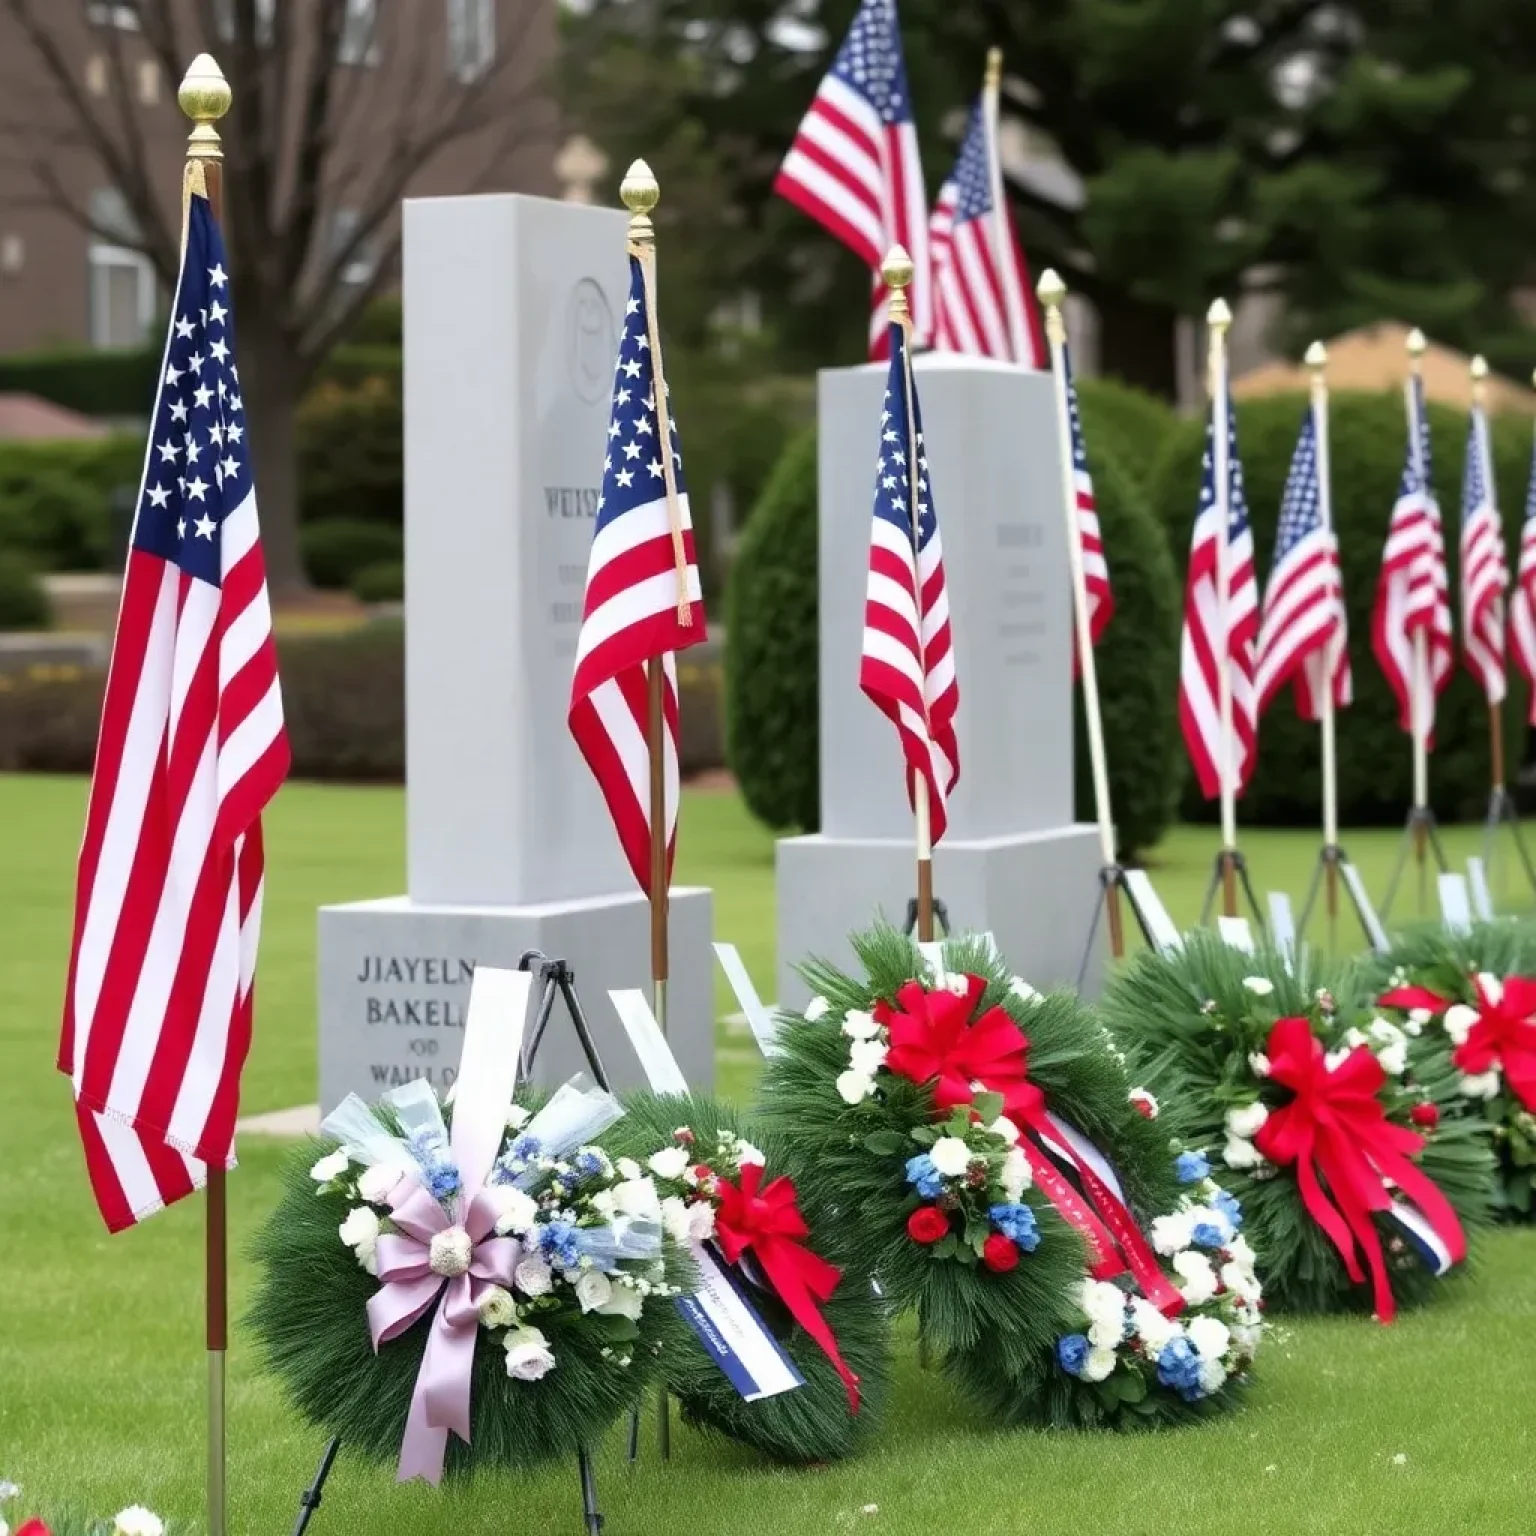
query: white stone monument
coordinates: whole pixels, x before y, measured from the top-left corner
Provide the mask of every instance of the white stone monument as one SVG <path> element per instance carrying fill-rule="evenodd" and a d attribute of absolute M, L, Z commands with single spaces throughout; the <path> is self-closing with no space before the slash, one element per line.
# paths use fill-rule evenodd
<path fill-rule="evenodd" d="M 648 985 L 649 906 L 634 885 L 598 787 L 567 729 L 566 715 L 606 438 L 619 324 L 628 292 L 625 213 L 535 198 L 496 196 L 407 200 L 404 210 L 405 489 L 408 893 L 319 911 L 320 1096 L 323 1113 L 353 1089 L 369 1099 L 397 1082 L 423 1076 L 441 1091 L 454 1080 L 473 965 L 514 966 L 527 948 L 568 961 L 607 1068 L 617 1087 L 644 1082 L 606 998 L 610 989 Z M 706 1091 L 713 1081 L 711 894 L 702 888 L 672 891 L 669 1039 L 692 1084 Z M 585 1065 L 558 1005 L 539 1055 L 537 1079 L 556 1083 Z"/>
<path fill-rule="evenodd" d="M 1076 982 L 1097 897 L 1100 853 L 1095 826 L 1074 823 L 1071 601 L 1052 376 L 982 359 L 930 353 L 915 359 L 932 490 L 941 532 L 960 698 L 956 722 L 962 776 L 948 807 L 949 829 L 934 851 L 934 889 L 955 931 L 991 931 L 1008 963 L 1035 985 Z M 916 891 L 914 832 L 896 729 L 858 688 L 876 454 L 887 367 L 883 364 L 824 371 L 819 380 L 820 833 L 781 840 L 777 845 L 778 1001 L 799 1007 L 809 994 L 792 967 L 810 955 L 854 965 L 846 935 L 882 915 L 899 926 Z"/>

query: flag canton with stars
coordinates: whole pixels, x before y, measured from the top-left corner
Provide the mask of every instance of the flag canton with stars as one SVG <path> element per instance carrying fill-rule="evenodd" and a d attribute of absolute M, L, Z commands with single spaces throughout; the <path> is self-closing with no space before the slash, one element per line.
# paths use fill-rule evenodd
<path fill-rule="evenodd" d="M 1062 351 L 1074 470 L 1079 474 L 1088 475 L 1089 469 L 1078 398 L 1070 364 L 1065 345 Z"/>
<path fill-rule="evenodd" d="M 1228 507 L 1227 537 L 1230 543 L 1249 530 L 1242 466 L 1239 458 L 1235 416 L 1229 396 L 1227 414 Z M 1214 458 L 1214 420 L 1208 420 L 1205 451 L 1203 461 L 1199 512 L 1203 514 L 1214 506 L 1216 498 L 1216 480 Z"/>
<path fill-rule="evenodd" d="M 134 547 L 178 565 L 185 574 L 217 586 L 222 577 L 220 532 L 225 519 L 253 490 L 240 380 L 233 353 L 233 327 L 223 241 L 205 198 L 192 197 L 185 254 L 152 422 L 152 432 L 133 536 Z"/>
<path fill-rule="evenodd" d="M 953 173 L 958 193 L 954 222 L 961 223 L 980 218 L 992 211 L 992 182 L 982 107 L 979 102 L 973 110 L 968 131 Z"/>
<path fill-rule="evenodd" d="M 1463 485 L 1462 513 L 1464 518 L 1470 518 L 1486 506 L 1488 495 L 1482 439 L 1475 416 L 1470 431 Z"/>
<path fill-rule="evenodd" d="M 597 524 L 599 530 L 636 507 L 657 501 L 666 495 L 665 470 L 661 454 L 657 406 L 640 264 L 632 258 L 632 282 L 620 344 Z M 669 411 L 671 450 L 676 489 L 680 498 L 686 491 L 676 425 Z"/>
<path fill-rule="evenodd" d="M 1276 538 L 1276 561 L 1281 560 L 1306 538 L 1322 528 L 1316 449 L 1315 417 L 1309 406 L 1306 411 L 1290 473 L 1285 486 Z"/>
<path fill-rule="evenodd" d="M 1416 378 L 1411 381 L 1411 397 L 1412 427 L 1399 497 L 1407 496 L 1419 491 L 1431 496 L 1431 439 L 1424 398 L 1422 381 Z"/>
<path fill-rule="evenodd" d="M 924 551 L 937 532 L 937 520 L 927 473 L 928 463 L 924 448 L 920 409 L 913 391 L 913 431 L 908 429 L 906 392 L 900 385 L 886 390 L 882 413 L 882 440 L 877 466 L 874 514 L 895 525 L 906 539 L 911 540 L 911 480 L 906 443 L 916 443 L 917 483 L 918 552 Z M 906 342 L 898 327 L 893 327 L 893 360 L 890 372 L 892 380 L 901 380 L 901 355 Z"/>
<path fill-rule="evenodd" d="M 864 0 L 833 64 L 833 74 L 869 101 L 887 125 L 909 120 L 911 115 L 906 76 L 900 45 L 895 0 Z"/>

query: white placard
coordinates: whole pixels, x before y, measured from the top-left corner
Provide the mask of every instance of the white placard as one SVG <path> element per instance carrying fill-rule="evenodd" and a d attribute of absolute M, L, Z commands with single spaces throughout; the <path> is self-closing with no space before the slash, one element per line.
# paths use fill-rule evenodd
<path fill-rule="evenodd" d="M 1281 954 L 1288 970 L 1294 971 L 1296 939 L 1294 917 L 1289 895 L 1282 892 L 1269 892 L 1267 898 L 1270 920 L 1271 934 L 1275 947 Z"/>
<path fill-rule="evenodd" d="M 921 956 L 931 969 L 936 981 L 945 974 L 941 942 L 937 941 L 917 942 L 917 948 Z"/>
<path fill-rule="evenodd" d="M 730 943 L 716 942 L 712 947 L 762 1054 L 766 1057 L 778 1054 L 777 1022 L 773 1014 L 762 1002 L 736 947 Z"/>
<path fill-rule="evenodd" d="M 658 1093 L 687 1094 L 689 1090 L 686 1079 L 642 992 L 635 990 L 613 990 L 609 994 L 652 1089 Z"/>
<path fill-rule="evenodd" d="M 526 1023 L 532 977 L 529 972 L 476 965 L 472 978 L 456 1087 L 453 1126 L 454 1153 L 461 1166 L 488 1170 L 497 1156 L 506 1122 L 506 1111 L 514 1096 Z M 478 1133 L 487 1140 L 485 1145 L 464 1146 L 464 1138 Z"/>
<path fill-rule="evenodd" d="M 1356 866 L 1348 862 L 1340 861 L 1338 866 L 1373 948 L 1378 953 L 1386 953 L 1390 948 L 1390 941 L 1369 897 Z"/>
<path fill-rule="evenodd" d="M 1149 931 L 1154 944 L 1160 951 L 1179 950 L 1182 946 L 1182 938 L 1144 869 L 1127 869 L 1124 874 L 1126 888 L 1132 902 Z"/>
<path fill-rule="evenodd" d="M 1481 857 L 1472 856 L 1467 859 L 1467 878 L 1470 891 L 1473 911 L 1478 921 L 1492 922 L 1495 914 L 1487 877 L 1486 865 Z"/>
<path fill-rule="evenodd" d="M 1227 945 L 1244 953 L 1253 954 L 1255 946 L 1251 928 L 1247 919 L 1243 917 L 1221 915 L 1217 920 L 1219 935 Z"/>
<path fill-rule="evenodd" d="M 1438 875 L 1438 888 L 1443 924 L 1448 931 L 1459 934 L 1469 932 L 1472 923 L 1469 892 L 1466 878 L 1458 872 L 1443 872 Z"/>
<path fill-rule="evenodd" d="M 678 1309 L 700 1339 L 701 1344 L 745 1400 L 751 1402 L 801 1387 L 804 1379 L 708 1246 L 693 1244 L 693 1254 L 701 1285 L 694 1294 L 677 1298 Z"/>

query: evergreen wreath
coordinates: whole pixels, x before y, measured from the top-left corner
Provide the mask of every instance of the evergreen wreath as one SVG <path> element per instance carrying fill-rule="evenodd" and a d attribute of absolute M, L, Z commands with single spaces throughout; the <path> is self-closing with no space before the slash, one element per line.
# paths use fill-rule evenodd
<path fill-rule="evenodd" d="M 1405 934 L 1387 955 L 1376 957 L 1366 967 L 1369 995 L 1383 1018 L 1371 1027 L 1401 1030 L 1406 1047 L 1409 1072 L 1426 1096 L 1417 1119 L 1433 1127 L 1441 1113 L 1484 1124 L 1492 1136 L 1495 1161 L 1493 1195 L 1496 1211 L 1508 1219 L 1530 1219 L 1536 1212 L 1536 930 L 1530 924 L 1480 923 L 1459 934 L 1440 928 Z"/>
<path fill-rule="evenodd" d="M 664 1377 L 686 1421 L 746 1444 L 777 1460 L 794 1463 L 822 1462 L 844 1457 L 868 1441 L 883 1416 L 890 1369 L 889 1307 L 872 1291 L 867 1265 L 845 1266 L 826 1297 L 811 1299 L 853 1381 L 852 1390 L 823 1346 L 792 1314 L 767 1270 L 777 1264 L 748 1248 L 745 1261 L 731 1270 L 749 1300 L 805 1381 L 800 1388 L 746 1402 L 695 1337 L 666 1355 Z M 632 1158 L 652 1175 L 660 1192 L 664 1224 L 675 1240 L 723 1243 L 720 1223 L 738 1237 L 743 1223 L 734 1221 L 745 1170 L 755 1163 L 762 1171 L 751 1178 L 757 1196 L 778 1201 L 777 1215 L 782 1218 L 803 1177 L 795 1143 L 747 1123 L 735 1110 L 706 1095 L 626 1095 L 626 1116 L 603 1138 L 603 1146 L 617 1159 Z M 813 1227 L 799 1241 L 820 1268 L 823 1235 Z"/>
<path fill-rule="evenodd" d="M 1221 1184 L 1240 1199 L 1268 1304 L 1300 1312 L 1371 1308 L 1388 1321 L 1399 1304 L 1419 1303 L 1432 1294 L 1436 1277 L 1465 1254 L 1465 1233 L 1487 1219 L 1490 1160 L 1484 1137 L 1464 1120 L 1425 1124 L 1422 1091 L 1405 1083 L 1401 1032 L 1374 1026 L 1359 1006 L 1363 977 L 1354 967 L 1326 967 L 1306 951 L 1294 965 L 1275 952 L 1242 953 L 1208 933 L 1195 932 L 1175 952 L 1138 954 L 1113 980 L 1101 1008 L 1106 1025 L 1154 1090 L 1180 1107 L 1181 1130 L 1208 1157 Z"/>
<path fill-rule="evenodd" d="M 1191 1306 L 1140 1231 L 1153 1215 L 1192 1210 L 1152 1095 L 1131 1087 L 1118 1054 L 1089 1010 L 1069 995 L 1042 996 L 1008 972 L 987 943 L 969 938 L 945 943 L 937 975 L 904 935 L 879 926 L 852 940 L 867 980 L 814 960 L 801 970 L 816 995 L 802 1015 L 784 1014 L 762 1085 L 763 1120 L 793 1142 L 802 1206 L 834 1261 L 867 1264 L 895 1309 L 915 1308 L 922 1336 L 962 1388 L 1003 1421 L 1075 1425 L 1182 1418 L 1230 1398 L 1245 1375 L 1258 1332 L 1238 1336 L 1223 1324 L 1223 1377 L 1159 1374 L 1150 1341 L 1184 1340 L 1168 1361 L 1195 1349 L 1177 1316 Z M 1161 1319 L 1140 1333 L 1132 1307 Z"/>
<path fill-rule="evenodd" d="M 658 1375 L 664 1355 L 686 1347 L 686 1329 L 672 1299 L 693 1280 L 691 1263 L 662 1229 L 659 1198 L 649 1177 L 628 1178 L 592 1140 L 623 1111 L 611 1094 L 567 1085 L 540 1106 L 539 1095 L 518 1093 L 483 1191 L 465 1209 L 457 1200 L 462 1187 L 442 1113 L 430 1088 L 418 1081 L 392 1091 L 372 1110 L 353 1095 L 325 1124 L 346 1131 L 299 1150 L 284 1170 L 282 1201 L 252 1243 L 262 1274 L 248 1319 L 264 1358 L 304 1418 L 349 1450 L 381 1462 L 400 1460 L 400 1477 L 463 1473 L 479 1467 L 526 1468 L 591 1447 Z M 405 1287 L 455 1275 L 468 1280 L 468 1436 L 451 1432 L 430 1466 L 411 1465 L 408 1436 L 427 1347 L 453 1301 L 453 1277 L 413 1321 L 409 1309 L 396 1309 L 400 1328 L 373 1344 L 370 1307 L 386 1295 L 377 1273 L 389 1273 L 410 1239 L 401 1224 L 426 1214 L 428 1262 L 401 1271 Z M 483 1277 L 496 1242 L 503 1270 L 492 1284 Z"/>

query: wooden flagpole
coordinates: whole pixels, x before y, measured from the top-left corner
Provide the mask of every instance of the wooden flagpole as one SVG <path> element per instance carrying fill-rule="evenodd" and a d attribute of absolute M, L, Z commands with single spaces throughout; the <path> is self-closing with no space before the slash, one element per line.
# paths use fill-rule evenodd
<path fill-rule="evenodd" d="M 227 1536 L 226 1436 L 226 1358 L 228 1330 L 227 1191 L 225 1168 L 209 1163 L 206 1182 L 205 1295 L 206 1348 L 208 1361 L 207 1439 L 207 1522 L 209 1536 Z M 192 191 L 204 192 L 215 220 L 223 224 L 222 176 L 223 158 L 217 122 L 228 112 L 233 95 L 215 60 L 207 54 L 199 54 L 192 62 L 178 90 L 178 104 L 193 124 L 188 141 L 184 178 L 183 245 Z"/>
<path fill-rule="evenodd" d="M 1013 251 L 999 145 L 1000 99 L 1003 63 L 1002 49 L 994 47 L 988 51 L 982 100 L 986 134 L 990 152 L 988 157 L 992 208 L 991 225 L 994 270 L 1000 274 L 1008 272 L 1013 265 Z M 1024 296 L 1018 285 L 1005 279 L 1001 283 L 1011 347 L 1010 361 L 1025 362 L 1029 360 L 1029 327 Z"/>
<path fill-rule="evenodd" d="M 1323 677 L 1318 698 L 1322 759 L 1322 813 L 1324 844 L 1325 903 L 1329 934 L 1329 953 L 1335 952 L 1338 906 L 1338 846 L 1334 678 L 1339 658 L 1339 636 L 1336 632 L 1323 655 Z M 1327 351 L 1322 341 L 1314 341 L 1304 356 L 1311 373 L 1311 402 L 1315 436 L 1320 518 L 1326 540 L 1333 540 L 1328 394 L 1326 377 Z"/>
<path fill-rule="evenodd" d="M 1229 306 L 1219 297 L 1209 308 L 1209 386 L 1212 394 L 1214 499 L 1218 517 L 1216 554 L 1217 598 L 1219 739 L 1218 743 L 1222 847 L 1221 872 L 1223 911 L 1228 918 L 1238 916 L 1235 799 L 1235 764 L 1230 646 L 1230 581 L 1228 535 L 1230 488 L 1228 398 L 1226 336 L 1232 318 Z"/>
<path fill-rule="evenodd" d="M 880 271 L 889 291 L 889 314 L 892 322 L 901 326 L 906 342 L 903 352 L 903 377 L 908 435 L 908 504 L 915 591 L 917 595 L 919 638 L 921 634 L 921 576 L 918 564 L 919 515 L 917 447 L 911 357 L 913 330 L 907 291 L 913 276 L 913 263 L 904 248 L 897 244 L 888 251 Z M 919 942 L 932 942 L 935 938 L 932 863 L 931 813 L 926 775 L 913 774 L 913 798 L 917 876 L 917 916 L 916 935 Z M 928 731 L 925 697 L 925 730 L 931 755 L 931 736 Z"/>
<path fill-rule="evenodd" d="M 1067 374 L 1066 335 L 1062 306 L 1068 289 L 1054 269 L 1043 272 L 1036 291 L 1045 309 L 1044 322 L 1050 348 L 1055 395 L 1064 512 L 1067 524 L 1067 544 L 1072 591 L 1076 646 L 1082 686 L 1102 864 L 1101 872 L 1112 955 L 1118 961 L 1125 953 L 1119 884 L 1115 876 L 1118 865 L 1096 665 L 1088 606 L 1075 473 Z"/>
<path fill-rule="evenodd" d="M 1418 877 L 1420 915 L 1427 911 L 1427 895 L 1428 733 L 1428 719 L 1431 690 L 1425 626 L 1416 625 L 1412 641 L 1412 679 L 1411 712 L 1413 763 L 1413 850 Z M 1422 377 L 1422 359 L 1428 343 L 1421 329 L 1412 329 L 1406 342 L 1410 366 L 1404 387 L 1411 454 L 1428 497 L 1434 495 L 1425 478 L 1416 384 Z"/>

